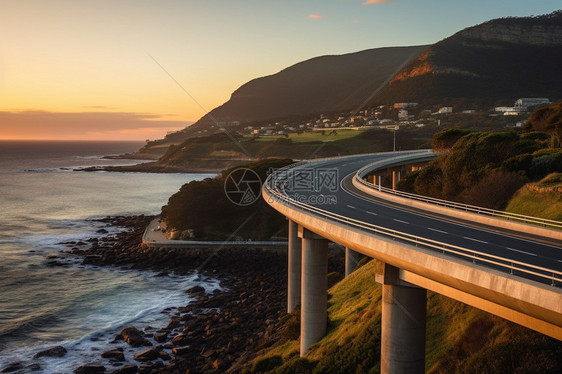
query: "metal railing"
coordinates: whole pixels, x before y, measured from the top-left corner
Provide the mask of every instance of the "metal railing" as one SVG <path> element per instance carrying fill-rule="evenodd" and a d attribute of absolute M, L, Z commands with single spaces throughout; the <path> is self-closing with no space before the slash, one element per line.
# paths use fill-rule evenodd
<path fill-rule="evenodd" d="M 421 246 L 438 251 L 444 254 L 452 254 L 469 260 L 475 263 L 480 262 L 495 266 L 505 270 L 511 274 L 518 272 L 537 277 L 543 280 L 549 281 L 551 285 L 556 286 L 558 281 L 562 280 L 562 272 L 556 270 L 529 264 L 519 261 L 491 254 L 425 238 L 376 225 L 349 217 L 343 216 L 308 204 L 302 203 L 292 198 L 285 192 L 283 182 L 287 180 L 292 168 L 299 166 L 294 164 L 277 171 L 268 177 L 264 185 L 264 189 L 270 194 L 272 198 L 285 205 L 292 207 L 297 207 L 302 210 L 360 229 L 417 246 Z"/>
<path fill-rule="evenodd" d="M 391 164 L 408 160 L 408 157 L 396 157 L 390 159 L 376 162 L 366 166 L 359 170 L 355 176 L 356 181 L 374 190 L 391 194 L 397 196 L 434 205 L 455 209 L 487 216 L 543 226 L 558 229 L 562 229 L 562 222 L 519 214 L 502 211 L 444 200 L 395 190 L 368 182 L 364 178 L 369 172 L 375 172 L 379 169 L 387 167 Z"/>

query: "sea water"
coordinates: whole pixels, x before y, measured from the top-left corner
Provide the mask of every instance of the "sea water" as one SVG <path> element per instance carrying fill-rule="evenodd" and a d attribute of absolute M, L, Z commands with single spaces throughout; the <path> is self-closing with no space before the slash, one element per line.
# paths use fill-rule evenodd
<path fill-rule="evenodd" d="M 83 363 L 104 363 L 100 356 L 102 351 L 109 348 L 108 343 L 122 327 L 132 325 L 141 328 L 151 325 L 156 328 L 166 325 L 170 316 L 161 312 L 166 307 L 183 306 L 190 302 L 184 290 L 194 285 L 200 284 L 210 291 L 219 287 L 217 280 L 201 278 L 197 275 L 159 277 L 148 271 L 124 270 L 112 267 L 82 266 L 80 258 L 62 257 L 70 265 L 53 267 L 48 265 L 49 257 L 57 256 L 69 247 L 62 243 L 100 236 L 96 231 L 102 228 L 113 230 L 95 219 L 113 215 L 157 214 L 170 196 L 184 183 L 212 176 L 205 174 L 164 174 L 73 171 L 75 168 L 98 165 L 118 165 L 139 163 L 131 160 L 108 160 L 101 157 L 134 151 L 143 144 L 132 142 L 28 142 L 0 141 L 0 371 L 11 363 L 22 362 L 20 373 L 30 372 L 33 364 L 39 365 L 43 373 L 67 373 Z M 31 358 L 38 352 L 57 345 L 63 345 L 69 352 L 62 358 Z"/>

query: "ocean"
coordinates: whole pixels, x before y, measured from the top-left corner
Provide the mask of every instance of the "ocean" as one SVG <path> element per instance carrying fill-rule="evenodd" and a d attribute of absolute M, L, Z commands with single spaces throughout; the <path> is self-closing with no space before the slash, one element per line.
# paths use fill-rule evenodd
<path fill-rule="evenodd" d="M 89 172 L 73 171 L 73 168 L 100 165 L 120 165 L 138 163 L 132 160 L 109 160 L 101 157 L 135 151 L 143 144 L 138 142 L 52 142 L 0 141 L 0 370 L 19 361 L 22 369 L 15 373 L 27 373 L 39 367 L 41 373 L 68 373 L 81 364 L 101 362 L 100 353 L 108 348 L 108 343 L 123 327 L 131 325 L 141 328 L 149 325 L 155 328 L 162 327 L 168 323 L 170 316 L 162 313 L 162 309 L 173 306 L 184 306 L 190 301 L 184 290 L 196 285 L 201 285 L 210 291 L 221 287 L 215 279 L 202 279 L 196 274 L 185 276 L 174 275 L 159 277 L 148 271 L 137 271 L 106 267 L 83 266 L 80 258 L 64 257 L 70 266 L 52 268 L 46 264 L 50 258 L 69 248 L 63 242 L 82 240 L 103 235 L 95 232 L 106 225 L 94 219 L 118 215 L 158 214 L 162 205 L 185 183 L 213 176 L 208 174 L 168 174 Z M 57 345 L 63 345 L 69 352 L 62 358 L 32 358 L 34 354 Z"/>

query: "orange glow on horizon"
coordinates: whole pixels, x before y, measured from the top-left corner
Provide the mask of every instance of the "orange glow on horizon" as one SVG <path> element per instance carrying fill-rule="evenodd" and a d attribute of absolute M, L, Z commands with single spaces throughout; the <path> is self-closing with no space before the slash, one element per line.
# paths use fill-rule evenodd
<path fill-rule="evenodd" d="M 0 140 L 128 140 L 143 141 L 147 139 L 153 140 L 162 138 L 169 132 L 180 130 L 192 124 L 192 121 L 178 121 L 176 116 L 171 116 L 172 120 L 159 114 L 112 112 L 73 112 L 21 111 L 16 112 L 0 111 Z"/>

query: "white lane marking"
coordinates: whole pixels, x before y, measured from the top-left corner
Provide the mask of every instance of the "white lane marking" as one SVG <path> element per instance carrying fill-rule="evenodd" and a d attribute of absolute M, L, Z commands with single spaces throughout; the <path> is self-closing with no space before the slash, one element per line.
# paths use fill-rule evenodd
<path fill-rule="evenodd" d="M 463 238 L 474 241 L 486 244 L 490 244 L 488 242 L 472 238 L 468 237 L 463 237 Z"/>
<path fill-rule="evenodd" d="M 441 230 L 436 229 L 429 227 L 426 229 L 441 233 L 446 234 L 448 234 L 448 232 Z"/>
<path fill-rule="evenodd" d="M 404 223 L 405 224 L 409 224 L 409 222 L 404 221 L 397 219 L 393 219 L 394 221 Z"/>
<path fill-rule="evenodd" d="M 506 249 L 517 252 L 533 256 L 535 256 L 536 258 L 537 254 L 532 253 L 524 251 L 511 248 L 507 247 L 506 248 Z M 558 261 L 560 261 L 559 259 Z"/>
<path fill-rule="evenodd" d="M 377 213 L 372 212 L 368 211 L 365 212 L 368 214 L 375 215 L 376 217 Z"/>
<path fill-rule="evenodd" d="M 507 238 L 514 240 L 518 240 L 523 241 L 544 247 L 548 247 L 553 248 L 558 250 L 561 248 L 559 246 L 543 243 L 536 242 L 528 239 L 522 238 L 518 238 L 504 233 L 498 232 L 491 230 L 486 230 L 481 228 L 473 227 L 470 229 Z M 404 212 L 405 211 L 398 208 L 376 202 L 370 199 L 355 194 L 349 191 L 343 184 L 344 180 L 352 174 L 356 174 L 353 172 L 344 177 L 340 182 L 340 186 L 341 190 L 348 194 L 348 195 L 361 200 L 393 210 L 400 212 Z M 444 223 L 461 227 L 466 229 L 468 227 L 466 225 L 447 220 L 441 220 L 435 217 L 430 216 L 412 212 L 407 213 L 432 220 L 437 222 Z"/>
<path fill-rule="evenodd" d="M 351 205 L 348 205 L 346 206 L 352 209 L 357 209 L 357 208 Z"/>

